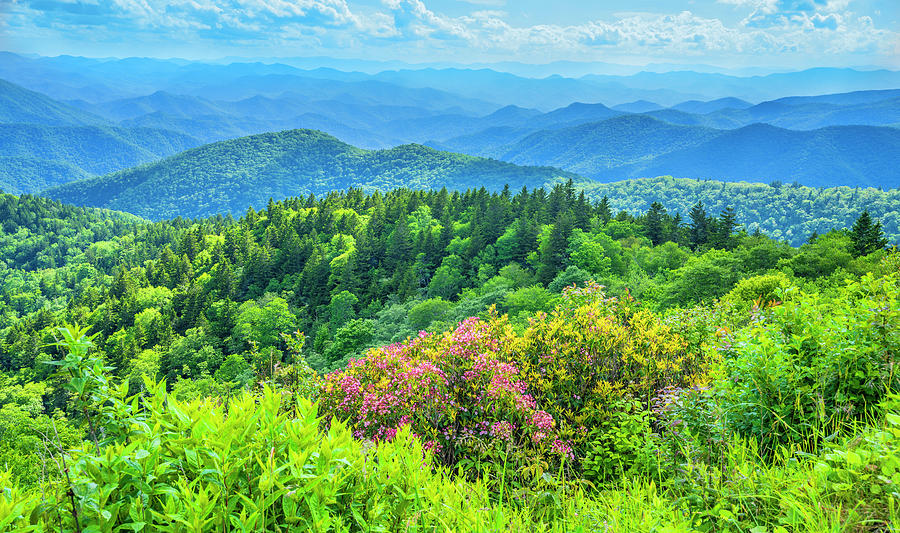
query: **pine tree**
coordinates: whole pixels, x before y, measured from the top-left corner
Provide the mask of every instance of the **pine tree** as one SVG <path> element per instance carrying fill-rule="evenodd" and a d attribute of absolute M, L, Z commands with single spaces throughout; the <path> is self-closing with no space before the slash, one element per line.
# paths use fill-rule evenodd
<path fill-rule="evenodd" d="M 728 250 L 734 249 L 734 239 L 731 238 L 738 226 L 736 222 L 736 215 L 733 207 L 728 207 L 721 212 L 717 226 L 716 239 L 716 246 Z"/>
<path fill-rule="evenodd" d="M 597 212 L 601 220 L 604 224 L 608 224 L 612 218 L 612 213 L 609 200 L 607 196 L 603 196 L 597 207 Z"/>
<path fill-rule="evenodd" d="M 573 229 L 572 217 L 565 211 L 559 213 L 550 233 L 548 240 L 542 247 L 541 254 L 541 261 L 538 273 L 540 280 L 544 283 L 550 283 L 558 273 L 564 269 L 567 258 L 566 251 L 568 247 L 568 241 Z"/>
<path fill-rule="evenodd" d="M 691 247 L 695 249 L 707 243 L 708 237 L 709 221 L 704 208 L 702 201 L 698 201 L 692 208 L 689 214 L 691 221 L 689 235 Z"/>
<path fill-rule="evenodd" d="M 653 202 L 650 207 L 645 216 L 645 231 L 647 236 L 651 241 L 654 246 L 661 244 L 665 241 L 665 229 L 664 218 L 666 214 L 665 208 L 658 202 Z"/>
<path fill-rule="evenodd" d="M 592 211 L 590 204 L 587 200 L 583 191 L 581 191 L 573 207 L 574 215 L 574 226 L 583 230 L 584 231 L 589 231 Z"/>
<path fill-rule="evenodd" d="M 873 220 L 866 209 L 858 218 L 851 229 L 850 234 L 853 244 L 853 252 L 856 257 L 867 255 L 878 250 L 883 249 L 887 246 L 887 240 L 884 236 L 880 222 Z"/>

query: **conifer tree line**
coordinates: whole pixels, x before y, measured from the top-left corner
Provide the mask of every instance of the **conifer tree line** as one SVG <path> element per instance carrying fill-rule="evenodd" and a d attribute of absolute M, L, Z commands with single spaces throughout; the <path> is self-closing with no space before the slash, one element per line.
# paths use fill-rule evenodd
<path fill-rule="evenodd" d="M 439 330 L 494 306 L 520 323 L 538 311 L 551 309 L 565 286 L 597 280 L 612 294 L 627 295 L 656 310 L 684 306 L 724 297 L 741 279 L 774 273 L 806 281 L 864 271 L 886 245 L 879 223 L 865 213 L 850 230 L 838 230 L 818 236 L 799 248 L 741 230 L 730 207 L 712 217 L 698 201 L 684 220 L 655 201 L 641 217 L 613 211 L 606 197 L 592 202 L 569 181 L 547 189 L 491 192 L 481 189 L 461 192 L 397 190 L 367 193 L 357 189 L 269 202 L 263 210 L 250 209 L 238 221 L 228 217 L 148 223 L 122 214 L 65 206 L 41 198 L 2 196 L 1 279 L 4 288 L 0 308 L 0 371 L 13 376 L 25 371 L 44 378 L 50 373 L 42 364 L 57 325 L 78 322 L 98 334 L 98 348 L 119 375 L 158 374 L 185 395 L 226 392 L 249 382 L 264 363 L 289 358 L 284 334 L 299 330 L 309 338 L 304 356 L 319 372 L 337 368 L 370 347 L 400 341 L 422 329 Z"/>

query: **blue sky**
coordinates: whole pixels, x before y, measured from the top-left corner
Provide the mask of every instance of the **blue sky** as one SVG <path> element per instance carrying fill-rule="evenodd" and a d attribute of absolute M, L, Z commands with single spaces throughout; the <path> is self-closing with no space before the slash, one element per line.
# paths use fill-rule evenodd
<path fill-rule="evenodd" d="M 162 2 L 155 0 L 0 0 L 0 49 L 45 55 L 181 57 L 193 59 L 211 59 L 227 56 L 252 57 L 332 56 L 345 58 L 464 63 L 510 61 L 545 63 L 555 61 L 595 61 L 640 65 L 648 63 L 710 64 L 725 67 L 881 66 L 900 69 L 900 0 L 695 0 L 681 3 L 664 0 L 599 1 L 595 0 L 189 0 Z"/>

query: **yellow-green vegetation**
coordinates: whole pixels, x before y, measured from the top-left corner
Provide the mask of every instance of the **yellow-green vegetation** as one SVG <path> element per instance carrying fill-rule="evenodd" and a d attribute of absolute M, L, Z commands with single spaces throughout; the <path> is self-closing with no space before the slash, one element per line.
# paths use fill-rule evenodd
<path fill-rule="evenodd" d="M 18 482 L 24 461 L 8 463 L 0 496 L 0 530 L 16 531 L 508 531 L 893 531 L 900 501 L 900 407 L 895 370 L 900 322 L 900 273 L 893 255 L 857 281 L 820 293 L 778 288 L 791 297 L 746 311 L 727 304 L 661 317 L 630 302 L 607 297 L 597 285 L 568 289 L 552 314 L 537 314 L 519 334 L 502 315 L 464 321 L 453 332 L 420 336 L 370 353 L 322 380 L 297 360 L 236 396 L 179 401 L 164 384 L 145 377 L 140 391 L 130 395 L 128 381 L 112 379 L 84 330 L 70 325 L 59 330 L 65 356 L 54 361 L 74 412 L 83 415 L 84 441 L 65 443 L 56 429 L 41 440 L 39 477 Z M 295 352 L 301 352 L 303 337 L 285 338 Z"/>
<path fill-rule="evenodd" d="M 739 229 L 734 209 L 710 217 L 698 201 L 683 221 L 656 202 L 641 217 L 611 212 L 608 202 L 591 203 L 568 183 L 546 191 L 397 191 L 367 194 L 357 190 L 274 202 L 237 220 L 226 217 L 151 223 L 125 215 L 29 197 L 0 196 L 0 466 L 0 526 L 11 530 L 116 531 L 136 530 L 567 531 L 889 531 L 897 515 L 899 400 L 896 371 L 900 261 L 887 245 L 879 220 L 863 212 L 849 228 L 812 236 L 799 248 Z"/>

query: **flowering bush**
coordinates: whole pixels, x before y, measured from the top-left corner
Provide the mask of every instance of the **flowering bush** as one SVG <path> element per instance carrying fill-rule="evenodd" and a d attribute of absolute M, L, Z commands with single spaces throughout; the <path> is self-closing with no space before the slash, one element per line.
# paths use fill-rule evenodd
<path fill-rule="evenodd" d="M 464 321 L 453 331 L 438 335 L 421 332 L 417 338 L 370 351 L 364 358 L 351 361 L 346 370 L 326 375 L 321 400 L 322 409 L 340 419 L 348 421 L 357 439 L 391 440 L 402 426 L 407 425 L 443 463 L 456 464 L 463 456 L 479 456 L 487 450 L 555 449 L 561 456 L 569 452 L 562 444 L 554 446 L 556 436 L 554 419 L 546 412 L 538 409 L 515 363 L 503 357 L 500 348 L 511 336 L 511 329 L 505 319 L 494 317 L 488 321 L 471 318 Z"/>
<path fill-rule="evenodd" d="M 593 283 L 585 287 L 566 289 L 562 302 L 551 315 L 537 314 L 522 336 L 516 335 L 507 320 L 492 313 L 488 320 L 466 319 L 452 332 L 434 335 L 423 332 L 415 339 L 370 351 L 365 357 L 352 361 L 345 370 L 327 375 L 320 398 L 323 411 L 349 423 L 357 439 L 390 440 L 402 426 L 408 425 L 443 464 L 481 467 L 491 459 L 533 469 L 536 476 L 561 462 L 579 469 L 579 458 L 596 447 L 589 430 L 599 425 L 622 400 L 636 401 L 647 409 L 657 390 L 669 385 L 689 386 L 703 381 L 702 366 L 686 350 L 686 342 L 646 310 L 634 310 L 630 303 L 605 297 L 601 287 Z"/>

